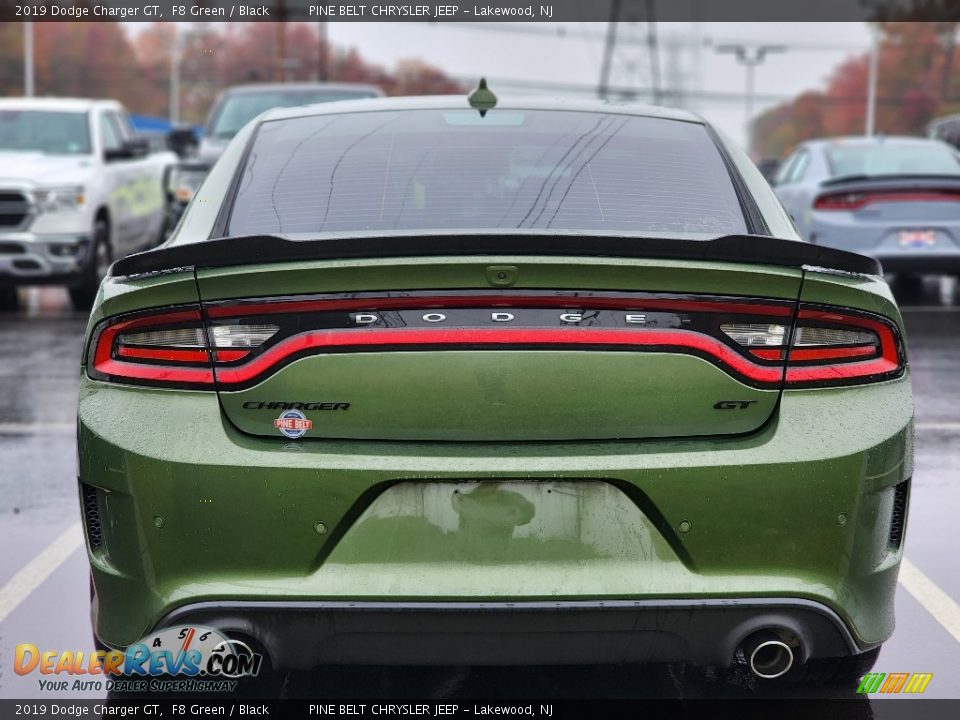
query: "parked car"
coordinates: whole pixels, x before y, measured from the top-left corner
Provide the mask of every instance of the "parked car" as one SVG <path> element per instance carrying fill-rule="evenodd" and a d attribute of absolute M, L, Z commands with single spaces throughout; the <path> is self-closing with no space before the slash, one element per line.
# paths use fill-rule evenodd
<path fill-rule="evenodd" d="M 960 148 L 960 114 L 954 114 L 937 118 L 928 123 L 927 132 L 928 137 L 946 142 L 955 148 Z"/>
<path fill-rule="evenodd" d="M 175 224 L 209 170 L 233 137 L 243 126 L 263 112 L 272 109 L 335 101 L 379 97 L 384 93 L 376 86 L 364 84 L 330 83 L 275 83 L 271 84 L 251 84 L 232 87 L 221 93 L 210 110 L 194 157 L 186 158 L 177 168 L 171 177 L 171 193 L 176 202 L 171 206 L 171 227 Z M 171 144 L 179 147 L 183 144 L 182 129 L 172 133 Z"/>
<path fill-rule="evenodd" d="M 161 241 L 166 217 L 165 172 L 177 160 L 171 152 L 151 153 L 146 143 L 132 132 L 123 106 L 107 99 L 0 99 L 0 301 L 6 308 L 15 302 L 17 285 L 58 284 L 67 286 L 75 307 L 88 309 L 111 261 Z"/>
<path fill-rule="evenodd" d="M 801 144 L 785 162 L 775 178 L 775 190 L 803 236 L 813 243 L 864 253 L 878 259 L 885 271 L 902 274 L 921 273 L 960 273 L 960 164 L 956 150 L 942 141 L 921 138 L 876 136 L 815 140 Z"/>
<path fill-rule="evenodd" d="M 122 649 L 149 633 L 204 637 L 208 626 L 268 656 L 273 668 L 328 664 L 516 664 L 680 661 L 726 668 L 741 661 L 759 678 L 854 679 L 871 666 L 894 627 L 894 603 L 912 470 L 912 400 L 900 313 L 874 259 L 801 241 L 766 181 L 743 152 L 692 114 L 655 107 L 538 99 L 495 102 L 488 90 L 481 104 L 456 97 L 367 100 L 270 111 L 234 136 L 167 244 L 114 264 L 90 323 L 79 397 L 79 481 L 93 589 L 92 613 L 97 642 Z"/>

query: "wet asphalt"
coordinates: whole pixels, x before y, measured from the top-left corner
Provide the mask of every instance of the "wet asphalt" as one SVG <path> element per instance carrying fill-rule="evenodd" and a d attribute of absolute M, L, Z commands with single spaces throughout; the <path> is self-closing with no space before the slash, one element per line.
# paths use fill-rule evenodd
<path fill-rule="evenodd" d="M 21 310 L 0 317 L 0 588 L 15 578 L 23 595 L 24 568 L 78 519 L 74 427 L 78 366 L 87 316 L 70 310 L 65 293 L 58 289 L 21 289 Z M 534 698 L 661 697 L 671 698 L 783 696 L 845 697 L 861 699 L 853 705 L 857 717 L 871 717 L 885 701 L 856 696 L 854 687 L 761 686 L 742 673 L 717 678 L 680 666 L 610 666 L 601 667 L 443 668 L 319 668 L 314 671 L 272 676 L 249 691 L 285 697 L 380 698 Z M 916 461 L 905 556 L 952 601 L 954 613 L 960 599 L 960 536 L 954 533 L 960 508 L 960 287 L 950 279 L 928 278 L 924 289 L 900 300 L 906 322 L 916 406 Z M 12 670 L 13 649 L 18 643 L 31 642 L 43 649 L 92 651 L 89 621 L 88 571 L 83 546 L 78 542 L 65 561 L 46 577 L 35 578 L 36 585 L 0 622 L 0 698 L 74 699 L 103 696 L 102 692 L 41 693 L 36 674 L 19 677 Z M 933 672 L 925 697 L 960 698 L 960 629 L 948 603 L 916 598 L 901 583 L 897 596 L 897 630 L 883 649 L 875 670 L 889 672 Z"/>

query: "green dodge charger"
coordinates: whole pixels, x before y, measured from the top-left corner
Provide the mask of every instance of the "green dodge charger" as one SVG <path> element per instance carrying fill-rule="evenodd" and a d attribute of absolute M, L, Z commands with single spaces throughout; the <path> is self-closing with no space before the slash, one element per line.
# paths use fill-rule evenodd
<path fill-rule="evenodd" d="M 894 628 L 893 604 L 912 474 L 913 407 L 901 317 L 876 260 L 802 242 L 772 191 L 741 149 L 697 116 L 656 107 L 533 99 L 496 103 L 446 97 L 367 100 L 267 112 L 240 131 L 207 177 L 173 236 L 162 247 L 115 262 L 92 310 L 79 401 L 79 489 L 92 577 L 92 615 L 97 642 L 120 649 L 151 633 L 182 625 L 208 626 L 259 649 L 274 667 L 300 668 L 323 664 L 550 664 L 681 661 L 701 666 L 746 665 L 758 678 L 853 679 L 871 666 Z"/>

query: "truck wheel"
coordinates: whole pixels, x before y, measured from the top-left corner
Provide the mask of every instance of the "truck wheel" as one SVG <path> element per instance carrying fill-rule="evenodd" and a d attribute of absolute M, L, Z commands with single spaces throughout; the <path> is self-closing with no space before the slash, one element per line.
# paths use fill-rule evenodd
<path fill-rule="evenodd" d="M 92 246 L 86 265 L 81 272 L 81 279 L 78 284 L 68 289 L 74 309 L 89 310 L 92 306 L 101 282 L 106 275 L 112 260 L 112 255 L 109 240 L 109 229 L 106 221 L 102 218 L 97 218 L 91 240 Z"/>
<path fill-rule="evenodd" d="M 17 310 L 18 306 L 18 296 L 16 287 L 7 287 L 3 288 L 0 288 L 0 312 L 12 312 Z"/>

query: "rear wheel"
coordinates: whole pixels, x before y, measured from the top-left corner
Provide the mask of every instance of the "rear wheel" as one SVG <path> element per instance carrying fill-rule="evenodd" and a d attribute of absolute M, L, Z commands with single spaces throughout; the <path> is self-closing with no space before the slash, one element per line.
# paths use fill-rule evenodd
<path fill-rule="evenodd" d="M 91 240 L 91 250 L 86 265 L 81 272 L 81 281 L 73 287 L 69 288 L 69 292 L 74 308 L 80 310 L 89 310 L 92 306 L 101 282 L 106 275 L 112 260 L 112 255 L 109 240 L 109 228 L 105 218 L 97 218 Z"/>
<path fill-rule="evenodd" d="M 10 287 L 8 288 L 0 288 L 0 312 L 16 311 L 18 307 L 18 296 L 16 287 Z"/>
<path fill-rule="evenodd" d="M 924 291 L 924 279 L 922 275 L 910 273 L 903 273 L 895 275 L 893 286 L 894 294 L 901 298 L 908 299 L 915 299 L 921 297 Z"/>

